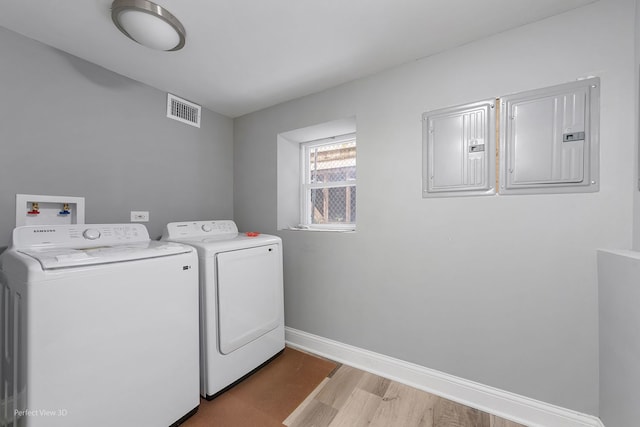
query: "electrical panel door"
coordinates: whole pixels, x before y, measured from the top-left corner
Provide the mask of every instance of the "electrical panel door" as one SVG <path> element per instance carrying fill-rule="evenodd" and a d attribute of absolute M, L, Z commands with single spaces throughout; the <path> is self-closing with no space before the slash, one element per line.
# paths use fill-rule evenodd
<path fill-rule="evenodd" d="M 495 100 L 489 100 L 423 113 L 423 197 L 463 196 L 495 194 Z"/>
<path fill-rule="evenodd" d="M 500 133 L 501 137 L 500 158 L 500 192 L 505 194 L 516 193 L 557 193 L 598 191 L 598 181 L 599 78 L 592 78 L 567 84 L 501 97 Z"/>

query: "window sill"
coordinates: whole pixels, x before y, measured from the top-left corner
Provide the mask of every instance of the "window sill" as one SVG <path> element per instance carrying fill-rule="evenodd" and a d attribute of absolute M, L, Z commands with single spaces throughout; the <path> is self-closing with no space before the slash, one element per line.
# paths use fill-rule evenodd
<path fill-rule="evenodd" d="M 299 225 L 297 226 L 291 226 L 286 230 L 295 231 L 320 232 L 328 232 L 349 233 L 353 233 L 357 230 L 355 227 L 351 228 L 342 228 L 320 227 L 314 227 Z"/>

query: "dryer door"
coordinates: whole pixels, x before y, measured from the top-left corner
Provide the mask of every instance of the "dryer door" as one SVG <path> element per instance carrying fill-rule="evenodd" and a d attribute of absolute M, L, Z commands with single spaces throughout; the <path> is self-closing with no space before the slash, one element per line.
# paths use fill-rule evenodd
<path fill-rule="evenodd" d="M 281 318 L 282 296 L 282 267 L 278 244 L 269 245 L 220 253 L 216 255 L 217 277 L 219 345 L 221 354 L 229 354 L 277 327 Z"/>

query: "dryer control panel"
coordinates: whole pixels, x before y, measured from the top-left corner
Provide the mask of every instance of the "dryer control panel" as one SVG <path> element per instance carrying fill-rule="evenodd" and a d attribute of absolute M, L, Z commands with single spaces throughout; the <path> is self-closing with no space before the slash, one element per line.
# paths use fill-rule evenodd
<path fill-rule="evenodd" d="M 201 221 L 179 222 L 168 223 L 163 233 L 162 240 L 185 239 L 201 237 L 232 238 L 238 235 L 238 228 L 234 221 L 230 220 L 213 220 L 209 221 Z"/>

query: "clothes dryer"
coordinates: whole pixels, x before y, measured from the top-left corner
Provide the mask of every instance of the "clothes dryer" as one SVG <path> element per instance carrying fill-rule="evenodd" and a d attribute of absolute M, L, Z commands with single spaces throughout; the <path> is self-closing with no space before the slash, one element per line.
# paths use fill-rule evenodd
<path fill-rule="evenodd" d="M 203 397 L 211 399 L 249 374 L 284 350 L 284 331 L 282 245 L 281 239 L 276 236 L 254 233 L 239 233 L 236 224 L 229 220 L 215 221 L 176 222 L 167 224 L 162 239 L 191 245 L 198 250 L 200 278 L 200 390 Z"/>
<path fill-rule="evenodd" d="M 146 227 L 140 224 L 66 225 L 17 227 L 13 233 L 13 244 L 0 257 L 1 312 L 0 321 L 1 368 L 0 391 L 0 426 L 49 427 L 90 426 L 96 427 L 131 426 L 165 427 L 176 424 L 197 410 L 200 401 L 198 390 L 198 268 L 196 252 L 191 247 L 176 243 L 150 241 Z"/>

